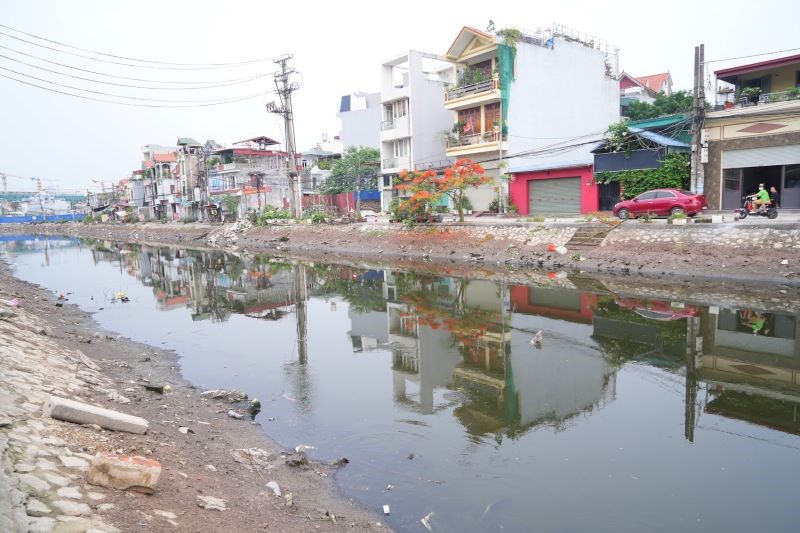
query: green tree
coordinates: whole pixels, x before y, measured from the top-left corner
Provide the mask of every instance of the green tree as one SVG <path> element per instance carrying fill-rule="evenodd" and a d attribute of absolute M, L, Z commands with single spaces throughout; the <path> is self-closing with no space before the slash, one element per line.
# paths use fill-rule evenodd
<path fill-rule="evenodd" d="M 341 158 L 333 166 L 331 175 L 320 188 L 326 193 L 356 192 L 356 213 L 360 212 L 360 190 L 377 189 L 378 179 L 380 172 L 380 152 L 376 149 L 362 146 L 356 147 L 352 146 L 347 148 Z"/>
<path fill-rule="evenodd" d="M 644 103 L 636 101 L 631 102 L 624 114 L 632 120 L 640 120 L 649 119 L 665 115 L 687 112 L 691 110 L 693 102 L 692 94 L 688 91 L 677 91 L 670 95 L 660 92 L 652 103 Z"/>

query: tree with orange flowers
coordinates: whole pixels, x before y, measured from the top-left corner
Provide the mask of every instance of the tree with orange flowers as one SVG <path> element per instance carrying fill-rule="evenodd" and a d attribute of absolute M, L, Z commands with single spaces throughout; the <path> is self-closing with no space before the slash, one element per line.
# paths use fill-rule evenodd
<path fill-rule="evenodd" d="M 445 195 L 451 198 L 457 210 L 460 222 L 464 220 L 463 203 L 466 190 L 477 188 L 491 181 L 491 177 L 486 175 L 483 167 L 469 159 L 460 159 L 452 166 L 445 169 L 442 174 L 432 170 L 421 172 L 410 172 L 405 170 L 400 173 L 398 182 L 394 187 L 399 190 L 411 192 L 411 196 L 400 203 L 400 209 L 406 210 L 413 213 L 422 212 L 429 212 L 431 205 L 437 202 Z"/>

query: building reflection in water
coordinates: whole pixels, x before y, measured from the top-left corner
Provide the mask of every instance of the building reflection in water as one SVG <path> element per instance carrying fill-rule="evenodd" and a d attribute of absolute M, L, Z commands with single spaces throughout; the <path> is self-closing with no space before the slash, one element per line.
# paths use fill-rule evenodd
<path fill-rule="evenodd" d="M 315 357 L 307 351 L 308 314 L 306 304 L 312 298 L 343 299 L 348 303 L 349 335 L 354 353 L 388 349 L 392 355 L 392 394 L 398 406 L 416 413 L 429 414 L 451 408 L 471 439 L 516 437 L 539 425 L 560 430 L 615 400 L 617 371 L 632 362 L 660 368 L 683 381 L 685 392 L 685 438 L 692 441 L 705 413 L 741 420 L 800 435 L 798 316 L 755 308 L 730 309 L 616 295 L 600 286 L 579 292 L 570 279 L 558 278 L 546 286 L 525 286 L 385 270 L 366 270 L 340 266 L 278 262 L 269 258 L 200 251 L 189 251 L 96 241 L 89 243 L 95 262 L 112 262 L 151 288 L 161 308 L 189 307 L 193 320 L 226 321 L 234 313 L 260 320 L 286 320 L 293 313 L 297 338 L 295 360 L 285 368 L 300 409 L 310 409 L 313 387 L 307 369 Z M 73 240 L 17 240 L 4 246 L 15 253 L 84 244 Z M 540 348 L 529 342 L 539 329 L 544 333 Z"/>

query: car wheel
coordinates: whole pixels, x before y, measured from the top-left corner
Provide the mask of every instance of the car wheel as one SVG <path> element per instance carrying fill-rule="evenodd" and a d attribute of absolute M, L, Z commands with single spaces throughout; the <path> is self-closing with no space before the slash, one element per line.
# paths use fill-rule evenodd
<path fill-rule="evenodd" d="M 670 215 L 676 215 L 685 213 L 684 209 L 676 206 L 677 207 L 673 207 L 670 211 Z"/>
<path fill-rule="evenodd" d="M 624 220 L 630 218 L 630 213 L 628 209 L 626 208 L 622 208 L 618 211 L 617 215 L 619 219 Z"/>

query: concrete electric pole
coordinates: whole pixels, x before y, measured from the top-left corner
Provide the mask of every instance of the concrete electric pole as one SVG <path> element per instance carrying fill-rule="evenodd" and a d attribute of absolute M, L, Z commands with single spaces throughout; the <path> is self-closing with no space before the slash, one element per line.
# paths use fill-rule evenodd
<path fill-rule="evenodd" d="M 690 191 L 697 193 L 704 193 L 704 173 L 703 164 L 707 162 L 707 141 L 703 133 L 704 116 L 705 112 L 704 73 L 704 44 L 695 47 L 693 104 L 692 111 L 692 138 Z"/>
<path fill-rule="evenodd" d="M 274 78 L 277 93 L 280 99 L 280 106 L 271 101 L 266 107 L 268 111 L 282 116 L 284 120 L 284 133 L 286 146 L 290 196 L 290 204 L 292 216 L 299 219 L 302 215 L 302 200 L 297 171 L 295 137 L 291 93 L 299 89 L 299 84 L 295 82 L 290 82 L 290 78 L 296 71 L 288 67 L 287 63 L 294 56 L 287 54 L 273 62 L 280 65 L 280 71 L 275 73 Z"/>

